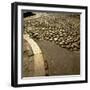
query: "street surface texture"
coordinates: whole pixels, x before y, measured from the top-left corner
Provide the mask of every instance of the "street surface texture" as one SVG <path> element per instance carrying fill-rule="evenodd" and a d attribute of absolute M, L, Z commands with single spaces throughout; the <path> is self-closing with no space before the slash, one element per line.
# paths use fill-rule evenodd
<path fill-rule="evenodd" d="M 29 16 L 25 15 L 24 22 L 24 31 L 23 35 L 28 35 L 30 39 L 34 40 L 35 44 L 36 42 L 41 51 L 42 52 L 37 54 L 33 52 L 35 48 L 33 49 L 31 44 L 29 42 L 31 41 L 24 41 L 23 46 L 24 49 L 23 54 L 23 72 L 22 70 L 23 77 L 43 76 L 68 75 L 79 75 L 80 73 L 80 16 L 79 14 L 67 13 L 54 13 L 36 12 L 31 12 L 33 13 L 32 16 L 28 15 Z M 42 72 L 43 71 L 38 69 L 38 67 L 36 71 L 35 69 L 36 65 L 39 67 L 40 66 L 45 69 L 45 73 L 44 71 L 43 74 L 39 75 L 34 73 Z M 40 61 L 45 63 L 42 66 L 39 61 L 42 60 Z M 36 60 L 36 64 L 34 63 Z M 40 56 L 40 57 L 37 56 L 41 55 Z M 29 46 L 29 50 L 28 48 Z M 36 51 L 38 51 L 37 49 Z M 29 54 L 31 55 L 28 55 Z"/>

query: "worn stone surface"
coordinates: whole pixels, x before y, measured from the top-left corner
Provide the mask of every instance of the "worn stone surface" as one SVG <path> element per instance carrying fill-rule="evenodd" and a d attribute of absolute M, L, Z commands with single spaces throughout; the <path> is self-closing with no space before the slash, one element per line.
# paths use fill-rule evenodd
<path fill-rule="evenodd" d="M 46 76 L 57 75 L 71 75 L 80 74 L 80 18 L 79 14 L 75 14 L 57 13 L 40 13 L 34 12 L 35 15 L 33 16 L 29 16 L 24 18 L 24 34 L 29 34 L 29 37 L 33 39 L 39 46 L 42 52 L 44 60 Z M 35 71 L 33 70 L 31 70 L 32 72 L 30 72 L 28 63 L 28 61 L 31 57 L 27 57 L 28 54 L 26 54 L 26 56 L 24 56 L 26 62 L 24 62 L 24 64 L 27 63 L 25 67 L 27 67 L 27 72 L 29 72 L 31 73 L 26 73 L 26 76 L 35 76 L 31 74 Z M 31 69 L 35 65 L 31 62 L 29 62 L 32 66 Z M 28 49 L 28 47 L 24 47 L 27 49 Z"/>
<path fill-rule="evenodd" d="M 31 37 L 34 39 L 42 40 L 46 40 L 52 42 L 52 41 L 58 45 L 59 46 L 63 48 L 70 49 L 68 50 L 74 51 L 78 51 L 80 48 L 80 16 L 76 14 L 77 15 L 73 14 L 65 14 L 49 13 L 40 13 L 40 15 L 36 13 L 37 14 L 31 17 L 26 17 L 24 20 L 24 29 L 25 29 L 24 33 L 28 33 L 30 36 Z"/>

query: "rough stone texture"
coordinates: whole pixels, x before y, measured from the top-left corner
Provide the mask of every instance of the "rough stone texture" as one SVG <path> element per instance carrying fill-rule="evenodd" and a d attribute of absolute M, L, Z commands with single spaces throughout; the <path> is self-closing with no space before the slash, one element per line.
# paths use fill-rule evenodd
<path fill-rule="evenodd" d="M 25 29 L 24 33 L 28 33 L 30 36 L 31 37 L 34 39 L 42 40 L 46 40 L 52 42 L 53 42 L 59 46 L 63 48 L 64 48 L 68 49 L 72 51 L 76 51 L 80 50 L 80 18 L 79 14 L 73 14 L 57 13 L 36 13 L 36 15 L 28 17 L 27 16 L 24 20 L 24 29 Z"/>
<path fill-rule="evenodd" d="M 79 14 L 75 14 L 57 13 L 44 13 L 34 12 L 34 14 L 33 16 L 29 16 L 24 18 L 24 34 L 29 34 L 30 38 L 33 38 L 39 46 L 41 48 L 43 55 L 45 64 L 46 76 L 57 75 L 71 75 L 80 74 L 80 16 Z M 32 57 L 28 57 L 26 64 L 27 63 L 28 63 L 28 60 Z M 32 66 L 35 66 L 33 65 L 35 64 L 31 63 Z M 30 76 L 28 73 L 26 76 Z M 25 58 L 26 57 L 27 59 L 27 56 L 23 57 Z M 27 64 L 26 68 L 29 65 Z M 32 70 L 30 71 L 33 71 L 32 73 L 35 71 Z M 33 75 L 31 74 L 31 76 L 35 76 Z"/>

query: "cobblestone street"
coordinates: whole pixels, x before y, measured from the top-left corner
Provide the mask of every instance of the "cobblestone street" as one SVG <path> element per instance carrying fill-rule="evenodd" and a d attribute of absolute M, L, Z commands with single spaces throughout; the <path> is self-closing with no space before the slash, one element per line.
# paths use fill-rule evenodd
<path fill-rule="evenodd" d="M 28 34 L 30 38 L 32 38 L 37 44 L 40 48 L 42 52 L 44 60 L 46 71 L 46 76 L 57 75 L 73 75 L 80 74 L 80 16 L 79 14 L 67 13 L 53 13 L 37 12 L 33 12 L 32 16 L 28 16 L 24 18 L 24 33 L 22 34 Z M 27 72 L 28 68 L 23 74 L 25 73 L 28 74 L 29 75 L 23 75 L 25 76 L 29 76 L 31 71 L 29 69 L 28 73 Z M 28 66 L 24 66 L 23 69 L 26 67 Z M 27 44 L 26 46 L 23 47 L 27 47 Z M 32 61 L 34 60 L 33 58 Z M 31 64 L 27 64 L 29 65 Z M 33 74 L 32 76 L 34 76 Z M 27 53 L 27 50 L 26 51 Z M 34 66 L 30 65 L 33 66 L 31 68 Z"/>

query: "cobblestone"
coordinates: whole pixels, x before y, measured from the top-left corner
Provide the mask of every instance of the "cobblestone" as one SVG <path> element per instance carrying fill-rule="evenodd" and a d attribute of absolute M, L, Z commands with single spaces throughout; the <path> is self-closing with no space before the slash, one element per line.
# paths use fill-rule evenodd
<path fill-rule="evenodd" d="M 39 40 L 46 40 L 52 42 L 53 42 L 63 48 L 65 48 L 72 51 L 76 51 L 80 50 L 80 16 L 75 14 L 65 14 L 49 13 L 44 13 L 40 14 L 40 17 L 36 18 L 34 18 L 37 14 L 36 12 L 36 15 L 33 16 L 33 18 L 29 17 L 24 18 L 24 33 L 28 33 L 29 34 L 31 38 Z M 25 18 L 30 18 L 28 19 Z"/>

